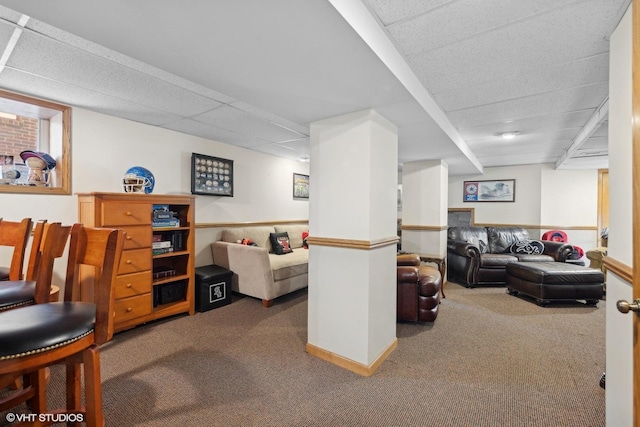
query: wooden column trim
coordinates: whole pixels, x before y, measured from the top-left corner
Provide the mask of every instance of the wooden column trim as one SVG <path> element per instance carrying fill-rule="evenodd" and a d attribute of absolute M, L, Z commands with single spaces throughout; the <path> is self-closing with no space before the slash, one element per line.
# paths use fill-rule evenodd
<path fill-rule="evenodd" d="M 329 351 L 313 345 L 309 343 L 306 344 L 306 352 L 314 356 L 326 361 L 363 376 L 371 376 L 388 356 L 397 348 L 398 341 L 396 337 L 392 342 L 376 359 L 372 364 L 368 365 L 363 364 L 344 357 Z"/>
<path fill-rule="evenodd" d="M 366 250 L 374 249 L 385 246 L 396 245 L 399 240 L 397 236 L 375 240 L 375 241 L 358 240 L 350 239 L 330 238 L 311 236 L 307 237 L 307 242 L 309 246 L 322 246 L 346 248 Z"/>
<path fill-rule="evenodd" d="M 436 226 L 418 225 L 405 224 L 401 225 L 401 230 L 423 231 L 444 231 L 448 229 L 448 225 Z"/>
<path fill-rule="evenodd" d="M 607 270 L 610 271 L 629 283 L 633 283 L 633 271 L 632 267 L 620 261 L 615 259 L 608 256 L 603 257 L 603 263 Z"/>

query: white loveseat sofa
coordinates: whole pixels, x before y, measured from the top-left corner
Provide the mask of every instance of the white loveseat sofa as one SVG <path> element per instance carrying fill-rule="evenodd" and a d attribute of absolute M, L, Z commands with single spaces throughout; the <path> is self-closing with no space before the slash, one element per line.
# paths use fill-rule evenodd
<path fill-rule="evenodd" d="M 294 225 L 260 226 L 241 227 L 222 230 L 221 241 L 217 241 L 212 244 L 213 259 L 215 264 L 225 267 L 233 272 L 232 289 L 239 293 L 261 299 L 264 307 L 269 307 L 273 304 L 273 300 L 278 297 L 308 286 L 308 250 L 303 248 L 302 232 L 308 231 L 308 224 L 296 224 Z M 277 255 L 273 252 L 269 237 L 271 233 L 280 233 L 287 232 L 293 252 L 282 255 Z M 239 243 L 243 239 L 249 239 L 259 246 L 253 246 L 243 245 Z"/>

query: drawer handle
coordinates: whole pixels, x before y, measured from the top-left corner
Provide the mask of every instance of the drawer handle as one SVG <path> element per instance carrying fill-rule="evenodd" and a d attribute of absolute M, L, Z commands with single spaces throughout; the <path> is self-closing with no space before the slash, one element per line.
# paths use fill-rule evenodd
<path fill-rule="evenodd" d="M 126 264 L 131 264 L 132 262 L 132 260 L 128 260 L 127 259 Z"/>
<path fill-rule="evenodd" d="M 126 212 L 126 216 L 132 216 L 132 212 L 128 211 Z"/>
<path fill-rule="evenodd" d="M 130 235 L 126 235 L 126 240 L 131 240 L 132 238 L 132 236 Z"/>
<path fill-rule="evenodd" d="M 130 284 L 129 282 L 127 285 L 126 283 L 126 288 L 131 288 L 132 286 L 131 282 Z"/>
<path fill-rule="evenodd" d="M 126 312 L 131 312 L 132 311 L 132 307 L 127 307 Z"/>

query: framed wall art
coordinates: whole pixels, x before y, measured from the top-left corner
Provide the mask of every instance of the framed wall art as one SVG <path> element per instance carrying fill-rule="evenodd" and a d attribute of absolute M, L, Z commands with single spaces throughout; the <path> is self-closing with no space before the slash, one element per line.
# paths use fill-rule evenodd
<path fill-rule="evenodd" d="M 464 181 L 463 192 L 463 202 L 515 202 L 515 179 L 511 179 L 509 180 L 496 180 L 474 181 Z"/>
<path fill-rule="evenodd" d="M 191 194 L 233 197 L 233 160 L 226 159 L 194 153 L 192 153 L 191 172 Z"/>
<path fill-rule="evenodd" d="M 293 198 L 298 199 L 309 199 L 309 175 L 294 173 L 293 176 Z"/>

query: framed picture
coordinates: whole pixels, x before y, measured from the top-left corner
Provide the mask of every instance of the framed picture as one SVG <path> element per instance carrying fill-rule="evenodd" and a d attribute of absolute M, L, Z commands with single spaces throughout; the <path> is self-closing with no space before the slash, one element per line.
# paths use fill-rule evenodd
<path fill-rule="evenodd" d="M 233 161 L 231 160 L 220 158 L 194 153 L 192 153 L 191 172 L 191 193 L 194 194 L 218 196 L 226 196 L 233 197 Z"/>
<path fill-rule="evenodd" d="M 474 181 L 464 181 L 463 196 L 463 202 L 515 202 L 515 182 L 514 178 L 509 180 L 496 180 Z"/>
<path fill-rule="evenodd" d="M 309 199 L 309 175 L 294 173 L 293 176 L 293 198 Z"/>

